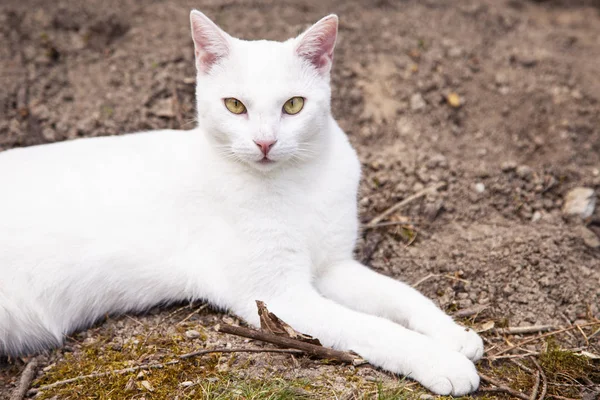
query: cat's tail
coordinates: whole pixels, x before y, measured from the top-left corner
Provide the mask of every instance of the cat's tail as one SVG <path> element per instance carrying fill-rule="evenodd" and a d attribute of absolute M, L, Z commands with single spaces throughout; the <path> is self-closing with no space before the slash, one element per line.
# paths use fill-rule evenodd
<path fill-rule="evenodd" d="M 24 304 L 13 304 L 0 290 L 0 355 L 6 355 L 14 357 L 36 354 L 46 349 L 59 346 L 62 342 L 62 334 L 56 332 L 52 333 L 50 330 L 43 326 L 43 320 L 39 313 Z"/>

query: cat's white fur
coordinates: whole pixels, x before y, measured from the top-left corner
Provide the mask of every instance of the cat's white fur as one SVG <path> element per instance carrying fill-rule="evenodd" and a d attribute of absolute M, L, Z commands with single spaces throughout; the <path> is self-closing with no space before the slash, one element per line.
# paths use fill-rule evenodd
<path fill-rule="evenodd" d="M 337 31 L 337 16 L 325 17 L 297 38 L 285 42 L 245 41 L 232 38 L 198 11 L 191 12 L 192 32 L 196 51 L 198 127 L 190 131 L 164 130 L 112 137 L 85 139 L 0 152 L 0 354 L 21 355 L 60 345 L 67 333 L 86 327 L 106 315 L 150 308 L 162 302 L 201 299 L 230 310 L 252 325 L 259 326 L 255 300 L 264 300 L 271 310 L 296 329 L 319 338 L 326 346 L 355 351 L 374 365 L 415 379 L 435 393 L 460 395 L 474 391 L 480 382 L 473 362 L 483 355 L 482 341 L 473 331 L 463 328 L 410 286 L 376 273 L 352 259 L 358 228 L 356 199 L 360 172 L 359 162 L 345 135 L 331 116 L 329 75 Z M 282 113 L 282 105 L 293 96 L 305 97 L 304 109 L 294 116 Z M 222 99 L 232 97 L 242 100 L 248 111 L 238 116 L 227 110 Z M 266 163 L 254 140 L 277 140 Z"/>

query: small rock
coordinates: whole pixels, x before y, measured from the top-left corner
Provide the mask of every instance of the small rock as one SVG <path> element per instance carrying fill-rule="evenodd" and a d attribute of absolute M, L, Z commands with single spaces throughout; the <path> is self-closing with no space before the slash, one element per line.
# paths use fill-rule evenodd
<path fill-rule="evenodd" d="M 194 339 L 200 337 L 200 333 L 198 331 L 194 330 L 189 330 L 185 332 L 186 337 L 190 339 Z"/>
<path fill-rule="evenodd" d="M 476 191 L 478 193 L 483 193 L 485 190 L 485 185 L 483 183 L 479 182 L 474 185 L 475 192 Z"/>
<path fill-rule="evenodd" d="M 516 168 L 516 175 L 523 179 L 528 179 L 532 177 L 533 173 L 533 171 L 529 166 L 525 165 L 521 165 Z"/>
<path fill-rule="evenodd" d="M 414 93 L 410 98 L 410 104 L 411 110 L 416 111 L 421 109 L 425 107 L 426 105 L 425 101 L 420 93 Z"/>
<path fill-rule="evenodd" d="M 517 166 L 516 162 L 512 161 L 505 161 L 507 162 L 503 162 L 501 166 L 501 170 L 504 172 L 507 172 L 515 170 L 517 167 Z"/>
<path fill-rule="evenodd" d="M 184 387 L 189 387 L 193 385 L 194 383 L 191 381 L 184 381 L 179 384 L 179 386 Z"/>
<path fill-rule="evenodd" d="M 593 213 L 595 208 L 596 198 L 594 190 L 590 188 L 581 187 L 577 187 L 568 192 L 566 196 L 562 211 L 566 215 L 573 215 L 578 216 L 583 219 L 590 217 Z"/>
<path fill-rule="evenodd" d="M 536 222 L 540 220 L 542 216 L 542 215 L 540 211 L 535 211 L 532 216 L 531 220 L 532 222 Z"/>
<path fill-rule="evenodd" d="M 579 228 L 578 226 L 577 232 L 587 246 L 591 248 L 600 248 L 600 239 L 596 234 L 596 233 L 584 226 L 580 226 Z"/>
<path fill-rule="evenodd" d="M 423 213 L 426 216 L 429 221 L 433 221 L 434 220 L 438 217 L 441 212 L 443 208 L 443 202 L 440 198 L 440 200 L 430 203 L 426 204 Z"/>

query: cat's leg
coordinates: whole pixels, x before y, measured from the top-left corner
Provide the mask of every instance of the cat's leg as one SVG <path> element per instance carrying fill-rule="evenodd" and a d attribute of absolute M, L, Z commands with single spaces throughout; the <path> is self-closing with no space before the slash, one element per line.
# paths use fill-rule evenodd
<path fill-rule="evenodd" d="M 258 325 L 259 321 L 254 300 L 264 300 L 272 311 L 298 331 L 317 337 L 324 345 L 343 350 L 353 350 L 372 364 L 392 372 L 406 376 L 416 380 L 433 392 L 444 395 L 464 395 L 477 389 L 479 381 L 475 365 L 462 354 L 451 350 L 439 343 L 419 333 L 407 329 L 387 319 L 352 310 L 320 295 L 312 285 L 308 284 L 285 285 L 285 293 L 251 295 L 242 305 L 236 297 L 232 311 L 254 325 Z"/>
<path fill-rule="evenodd" d="M 413 288 L 401 282 L 380 274 L 353 260 L 343 262 L 329 266 L 315 279 L 315 285 L 321 294 L 354 310 L 383 317 L 398 323 L 411 330 L 421 333 L 442 343 L 449 348 L 460 352 L 473 361 L 478 360 L 483 354 L 483 343 L 480 337 L 473 331 L 457 324 L 430 300 Z"/>

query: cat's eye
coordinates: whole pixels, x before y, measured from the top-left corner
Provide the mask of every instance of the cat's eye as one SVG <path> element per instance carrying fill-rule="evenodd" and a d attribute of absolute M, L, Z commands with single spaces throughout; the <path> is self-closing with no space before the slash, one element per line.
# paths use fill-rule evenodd
<path fill-rule="evenodd" d="M 224 103 L 227 109 L 231 112 L 235 114 L 243 114 L 247 112 L 246 108 L 242 102 L 237 99 L 233 98 L 224 98 Z"/>
<path fill-rule="evenodd" d="M 286 101 L 286 102 L 283 106 L 283 111 L 287 114 L 293 115 L 298 113 L 303 109 L 304 103 L 304 98 L 302 97 L 294 97 L 290 99 Z"/>

